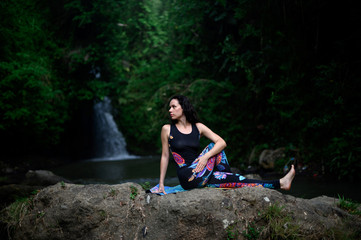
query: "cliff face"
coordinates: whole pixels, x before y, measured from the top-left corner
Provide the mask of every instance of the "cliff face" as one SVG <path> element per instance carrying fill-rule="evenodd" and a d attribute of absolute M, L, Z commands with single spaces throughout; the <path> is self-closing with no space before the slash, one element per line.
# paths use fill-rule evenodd
<path fill-rule="evenodd" d="M 197 189 L 180 193 L 161 196 L 146 193 L 137 183 L 128 183 L 117 185 L 80 185 L 60 183 L 41 190 L 34 198 L 28 208 L 28 212 L 21 218 L 14 232 L 14 239 L 87 239 L 228 239 L 236 239 L 277 238 L 334 239 L 339 237 L 360 238 L 361 220 L 337 207 L 338 200 L 324 196 L 308 200 L 285 195 L 277 191 L 263 188 L 246 188 L 225 190 L 219 189 Z"/>

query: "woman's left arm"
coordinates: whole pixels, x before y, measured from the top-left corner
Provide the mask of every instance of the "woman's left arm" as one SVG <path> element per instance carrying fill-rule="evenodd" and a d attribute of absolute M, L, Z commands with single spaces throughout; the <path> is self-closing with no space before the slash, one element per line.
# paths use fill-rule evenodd
<path fill-rule="evenodd" d="M 220 152 L 227 146 L 225 141 L 218 135 L 202 123 L 197 123 L 196 125 L 201 135 L 206 137 L 215 143 L 214 147 L 209 151 L 201 157 L 197 159 L 198 163 L 194 171 L 199 172 L 203 170 L 203 169 L 206 165 L 209 158 L 219 153 Z"/>

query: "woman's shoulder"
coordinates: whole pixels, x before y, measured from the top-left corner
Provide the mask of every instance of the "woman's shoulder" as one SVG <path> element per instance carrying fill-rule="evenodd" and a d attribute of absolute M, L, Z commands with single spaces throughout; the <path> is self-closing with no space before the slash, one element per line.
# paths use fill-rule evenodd
<path fill-rule="evenodd" d="M 203 123 L 199 122 L 198 122 L 195 124 L 199 130 L 199 128 L 204 128 L 205 126 Z"/>
<path fill-rule="evenodd" d="M 166 124 L 164 125 L 163 126 L 161 132 L 162 140 L 164 137 L 164 139 L 169 137 L 170 133 L 170 124 Z"/>
<path fill-rule="evenodd" d="M 162 131 L 169 131 L 171 126 L 170 124 L 166 124 L 162 126 Z"/>
<path fill-rule="evenodd" d="M 195 124 L 199 132 L 202 133 L 203 129 L 206 127 L 203 123 L 199 122 L 198 122 Z"/>

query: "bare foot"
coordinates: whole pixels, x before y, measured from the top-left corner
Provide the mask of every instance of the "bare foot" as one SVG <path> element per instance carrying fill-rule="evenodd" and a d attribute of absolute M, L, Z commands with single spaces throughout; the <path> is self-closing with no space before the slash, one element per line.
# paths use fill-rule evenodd
<path fill-rule="evenodd" d="M 292 165 L 290 170 L 284 177 L 280 179 L 280 188 L 284 190 L 290 190 L 292 182 L 295 176 L 295 172 L 294 165 Z"/>

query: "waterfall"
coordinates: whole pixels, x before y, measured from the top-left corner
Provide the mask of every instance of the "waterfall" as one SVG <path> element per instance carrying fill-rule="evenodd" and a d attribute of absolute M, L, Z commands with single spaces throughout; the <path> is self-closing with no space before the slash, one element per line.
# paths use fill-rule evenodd
<path fill-rule="evenodd" d="M 99 102 L 94 105 L 94 153 L 97 160 L 117 160 L 133 158 L 136 156 L 129 155 L 126 149 L 126 143 L 124 138 L 122 134 L 118 129 L 111 112 L 112 111 L 111 100 L 106 96 L 103 101 Z"/>

